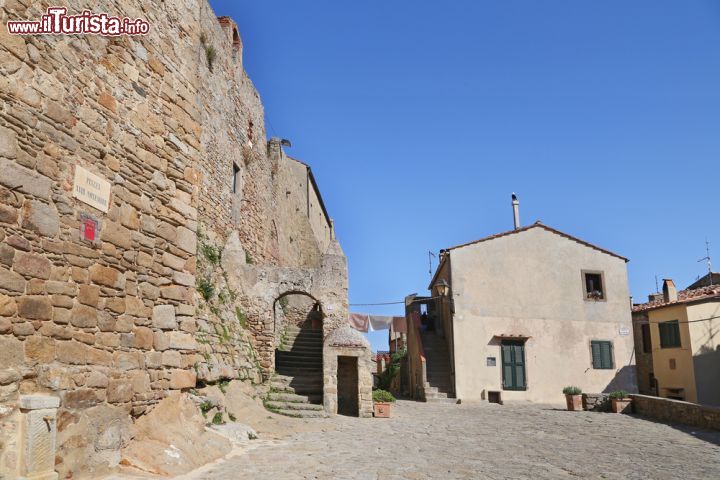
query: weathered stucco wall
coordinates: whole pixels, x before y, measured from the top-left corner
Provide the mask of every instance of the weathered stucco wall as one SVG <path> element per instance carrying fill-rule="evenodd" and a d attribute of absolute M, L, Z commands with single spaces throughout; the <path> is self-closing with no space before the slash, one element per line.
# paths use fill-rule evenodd
<path fill-rule="evenodd" d="M 281 250 L 278 240 L 278 224 L 288 232 L 305 221 L 304 231 L 313 231 L 308 218 L 280 220 L 278 168 L 267 154 L 262 104 L 242 65 L 242 46 L 231 20 L 217 18 L 205 0 L 172 0 L 150 4 L 136 0 L 103 4 L 75 0 L 65 3 L 71 14 L 89 10 L 149 20 L 151 32 L 142 37 L 58 36 L 9 37 L 5 24 L 8 19 L 38 19 L 45 5 L 14 1 L 0 3 L 0 360 L 0 471 L 11 475 L 17 459 L 17 401 L 20 394 L 44 393 L 61 398 L 58 420 L 58 471 L 63 475 L 97 475 L 119 461 L 119 448 L 128 442 L 131 417 L 141 415 L 174 390 L 193 388 L 197 382 L 231 377 L 259 381 L 272 370 L 273 337 L 268 330 L 275 298 L 293 288 L 313 292 L 328 308 L 326 329 L 341 323 L 347 311 L 347 272 L 345 256 L 337 243 L 309 242 L 300 248 Z M 107 214 L 73 198 L 73 177 L 78 165 L 111 182 L 110 208 Z M 81 215 L 87 214 L 99 221 L 98 239 L 93 242 L 80 239 Z M 310 266 L 314 269 L 277 270 L 280 266 Z M 211 66 L 207 52 L 211 47 L 216 53 Z M 233 164 L 239 171 L 233 192 Z"/>
<path fill-rule="evenodd" d="M 688 320 L 692 322 L 688 324 L 692 345 L 694 375 L 696 383 L 697 401 L 702 404 L 720 406 L 720 340 L 717 333 L 720 329 L 720 302 L 716 301 L 711 302 L 694 304 L 688 308 Z"/>
<path fill-rule="evenodd" d="M 534 228 L 522 232 L 452 250 L 452 291 L 455 304 L 454 327 L 454 342 L 457 397 L 466 400 L 480 400 L 484 390 L 502 390 L 502 375 L 500 343 L 493 335 L 524 335 L 530 337 L 525 344 L 527 391 L 503 391 L 503 400 L 529 400 L 539 402 L 561 402 L 563 386 L 576 385 L 589 393 L 623 388 L 634 391 L 633 345 L 627 273 L 625 261 L 539 228 Z M 596 370 L 592 368 L 590 340 L 611 340 L 614 347 L 614 370 Z M 604 272 L 606 301 L 588 301 L 584 300 L 582 270 L 598 270 Z M 486 366 L 486 357 L 496 357 L 496 366 Z"/>

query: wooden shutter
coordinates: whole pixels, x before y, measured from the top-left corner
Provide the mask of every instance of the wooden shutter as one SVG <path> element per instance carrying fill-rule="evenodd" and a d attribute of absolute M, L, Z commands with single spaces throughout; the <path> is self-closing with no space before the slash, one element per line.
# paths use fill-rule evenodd
<path fill-rule="evenodd" d="M 600 346 L 601 348 L 601 352 L 602 368 L 607 369 L 613 369 L 612 354 L 612 343 L 608 341 L 609 342 L 601 342 Z"/>
<path fill-rule="evenodd" d="M 658 324 L 660 334 L 661 346 L 663 348 L 681 347 L 679 327 L 679 322 L 677 320 L 664 322 Z"/>
<path fill-rule="evenodd" d="M 523 342 L 511 341 L 507 341 L 502 343 L 501 347 L 502 361 L 503 388 L 507 390 L 526 390 L 526 374 L 525 369 L 524 346 Z"/>
<path fill-rule="evenodd" d="M 525 373 L 524 350 L 524 345 L 521 344 L 513 346 L 513 357 L 515 373 L 515 387 L 519 389 L 525 389 L 526 382 L 525 381 Z"/>
<path fill-rule="evenodd" d="M 602 364 L 601 359 L 600 347 L 599 342 L 591 341 L 592 359 L 593 369 L 600 369 Z"/>
<path fill-rule="evenodd" d="M 612 369 L 613 367 L 612 342 L 608 341 L 591 341 L 592 364 L 594 369 Z"/>
<path fill-rule="evenodd" d="M 641 327 L 642 339 L 643 349 L 643 353 L 651 353 L 652 349 L 652 344 L 650 330 L 650 324 L 642 324 Z"/>

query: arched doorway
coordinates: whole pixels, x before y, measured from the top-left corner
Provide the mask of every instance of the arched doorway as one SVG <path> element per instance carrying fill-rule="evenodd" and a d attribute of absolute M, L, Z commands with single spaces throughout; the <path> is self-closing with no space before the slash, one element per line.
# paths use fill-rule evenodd
<path fill-rule="evenodd" d="M 319 301 L 309 294 L 299 291 L 290 291 L 279 296 L 274 303 L 275 375 L 273 385 L 276 391 L 271 394 L 271 406 L 281 413 L 296 416 L 317 416 L 322 414 L 323 392 L 323 315 L 322 306 Z"/>

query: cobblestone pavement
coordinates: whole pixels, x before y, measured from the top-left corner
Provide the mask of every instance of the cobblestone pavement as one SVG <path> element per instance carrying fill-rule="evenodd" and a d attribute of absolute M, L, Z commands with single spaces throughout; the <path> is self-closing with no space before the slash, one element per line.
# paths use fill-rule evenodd
<path fill-rule="evenodd" d="M 658 423 L 630 416 L 606 413 L 572 412 L 535 405 L 439 405 L 400 401 L 394 406 L 392 419 L 362 419 L 339 417 L 324 420 L 324 431 L 319 433 L 301 433 L 280 441 L 254 440 L 247 451 L 185 477 L 192 480 L 250 478 L 295 479 L 382 479 L 469 478 L 508 479 L 512 478 L 555 479 L 561 478 L 720 479 L 720 432 L 706 432 Z"/>

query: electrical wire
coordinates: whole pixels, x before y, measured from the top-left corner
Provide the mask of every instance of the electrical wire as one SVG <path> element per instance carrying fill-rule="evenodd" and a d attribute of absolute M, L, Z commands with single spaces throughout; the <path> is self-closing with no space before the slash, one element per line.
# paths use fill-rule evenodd
<path fill-rule="evenodd" d="M 351 306 L 381 306 L 386 305 L 405 304 L 405 301 L 399 301 L 395 302 L 391 302 L 371 303 L 351 303 L 347 305 Z M 435 297 L 424 297 L 420 299 L 411 301 L 410 303 L 424 302 L 431 300 L 435 300 L 442 297 L 437 296 Z"/>
<path fill-rule="evenodd" d="M 707 318 L 699 319 L 684 321 L 674 320 L 681 324 L 687 324 L 700 322 L 709 321 L 716 319 L 720 319 L 720 315 Z M 673 320 L 653 321 L 646 321 L 643 320 L 639 321 L 633 321 L 634 324 L 642 325 L 643 324 L 658 324 L 665 323 Z"/>

